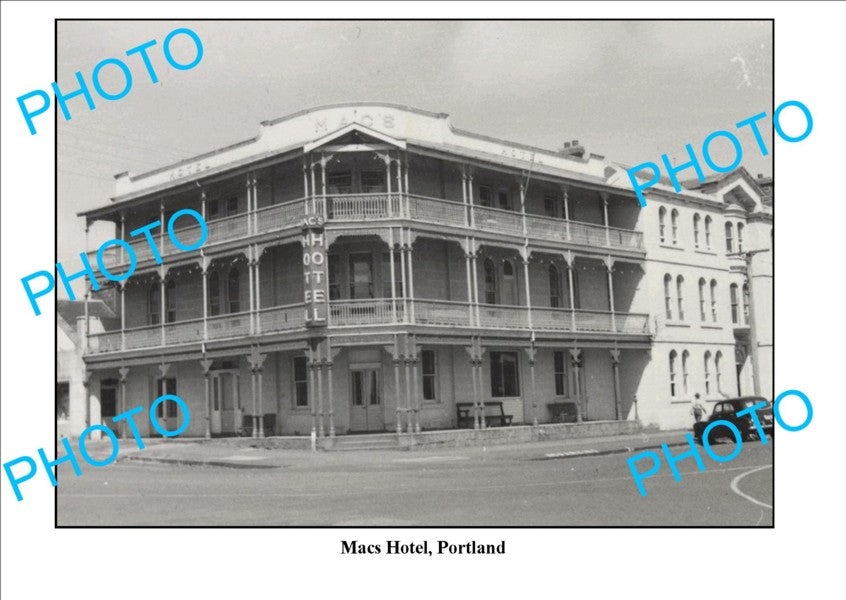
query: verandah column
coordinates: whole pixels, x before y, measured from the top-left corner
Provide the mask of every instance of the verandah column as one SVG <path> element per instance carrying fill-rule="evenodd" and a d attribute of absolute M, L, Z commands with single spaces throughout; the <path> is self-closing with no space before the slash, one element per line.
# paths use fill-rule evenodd
<path fill-rule="evenodd" d="M 330 439 L 334 439 L 336 434 L 334 416 L 334 396 L 333 373 L 333 366 L 334 360 L 341 348 L 333 349 L 331 345 L 331 338 L 327 336 L 326 341 L 326 352 L 328 359 L 326 364 L 327 370 L 328 397 L 329 413 L 329 433 Z"/>
<path fill-rule="evenodd" d="M 125 331 L 126 327 L 125 320 L 125 292 L 126 280 L 119 282 L 120 295 L 121 313 L 121 349 L 124 350 L 126 349 L 126 336 Z"/>
<path fill-rule="evenodd" d="M 563 196 L 563 211 L 565 222 L 566 234 L 566 238 L 569 242 L 571 239 L 570 221 L 569 200 L 569 186 L 565 185 L 561 185 L 561 189 Z"/>
<path fill-rule="evenodd" d="M 123 366 L 118 369 L 119 375 L 120 401 L 121 408 L 119 413 L 124 413 L 126 410 L 126 382 L 130 369 L 127 367 Z M 120 422 L 120 430 L 119 434 L 121 439 L 126 438 L 126 421 L 125 419 Z"/>
<path fill-rule="evenodd" d="M 407 270 L 407 260 L 408 248 L 405 241 L 404 231 L 401 227 L 400 232 L 400 258 L 402 297 L 402 305 L 403 309 L 402 322 L 408 322 L 408 306 L 407 297 L 408 293 Z"/>
<path fill-rule="evenodd" d="M 480 421 L 480 428 L 483 429 L 487 428 L 485 417 L 484 383 L 483 374 L 483 366 L 485 349 L 481 345 L 481 338 L 477 338 L 477 370 L 479 385 L 478 389 L 479 393 Z"/>
<path fill-rule="evenodd" d="M 203 370 L 204 380 L 205 419 L 205 438 L 210 438 L 211 436 L 210 424 L 211 414 L 211 401 L 210 378 L 210 370 L 213 364 L 213 360 L 205 358 L 199 361 Z"/>
<path fill-rule="evenodd" d="M 388 232 L 389 238 L 389 251 L 390 273 L 391 295 L 391 314 L 393 323 L 397 323 L 397 307 L 396 298 L 397 294 L 396 285 L 395 260 L 394 228 L 390 227 Z"/>
<path fill-rule="evenodd" d="M 472 266 L 471 261 L 472 255 L 470 237 L 465 237 L 462 246 L 465 256 L 466 280 L 467 285 L 468 321 L 468 325 L 472 327 L 475 323 L 474 314 L 474 308 L 472 278 Z"/>
<path fill-rule="evenodd" d="M 529 274 L 529 270 L 530 252 L 528 248 L 528 240 L 526 240 L 524 245 L 520 250 L 520 254 L 523 266 L 523 270 L 525 286 L 525 302 L 527 309 L 527 323 L 529 330 L 533 329 L 531 298 Z"/>
<path fill-rule="evenodd" d="M 316 450 L 317 428 L 317 421 L 315 397 L 316 388 L 315 385 L 315 368 L 317 357 L 314 347 L 310 347 L 307 352 L 309 373 L 308 388 L 308 398 L 310 407 L 311 419 L 311 446 L 313 451 Z"/>
<path fill-rule="evenodd" d="M 421 431 L 420 419 L 421 403 L 421 399 L 418 386 L 418 372 L 420 364 L 419 355 L 419 349 L 416 342 L 416 337 L 413 336 L 412 372 L 413 376 L 412 391 L 415 407 L 415 432 L 419 434 Z"/>
<path fill-rule="evenodd" d="M 160 306 L 161 344 L 163 347 L 166 343 L 165 323 L 166 319 L 166 273 L 161 265 L 159 268 L 159 284 Z"/>
<path fill-rule="evenodd" d="M 620 350 L 615 348 L 609 351 L 612 359 L 614 391 L 615 400 L 616 418 L 618 421 L 622 419 L 621 391 L 619 377 Z"/>
<path fill-rule="evenodd" d="M 476 347 L 475 338 L 471 338 L 471 345 L 465 348 L 469 356 L 469 360 L 471 371 L 471 376 L 473 392 L 472 398 L 473 402 L 474 429 L 479 429 L 478 393 L 476 371 L 476 356 L 475 358 Z"/>
<path fill-rule="evenodd" d="M 410 386 L 411 382 L 411 367 L 412 359 L 409 344 L 409 336 L 405 335 L 405 353 L 404 357 L 405 369 L 405 387 L 406 401 L 407 433 L 414 433 L 414 402 L 411 394 L 411 390 Z"/>
<path fill-rule="evenodd" d="M 317 367 L 317 383 L 318 391 L 317 395 L 319 419 L 318 420 L 318 430 L 317 434 L 319 439 L 325 438 L 325 426 L 324 397 L 323 374 L 326 362 L 326 358 L 321 351 L 321 355 Z"/>
<path fill-rule="evenodd" d="M 538 408 L 537 399 L 535 367 L 535 360 L 537 349 L 533 343 L 530 347 L 525 349 L 527 355 L 530 368 L 531 391 L 532 425 L 534 427 L 538 427 L 537 408 Z"/>
<path fill-rule="evenodd" d="M 408 273 L 408 290 L 407 294 L 410 314 L 407 321 L 411 323 L 415 322 L 414 289 L 413 262 L 413 246 L 410 229 L 406 230 Z"/>
<path fill-rule="evenodd" d="M 572 362 L 572 366 L 574 375 L 574 390 L 577 402 L 576 401 L 577 415 L 577 422 L 581 423 L 583 420 L 582 396 L 579 373 L 580 363 L 580 356 L 582 349 L 574 348 L 569 350 Z"/>
<path fill-rule="evenodd" d="M 606 242 L 606 246 L 610 246 L 610 231 L 609 227 L 608 206 L 608 202 L 609 194 L 606 192 L 600 192 L 600 196 L 602 200 L 603 206 L 603 221 L 605 229 Z"/>
<path fill-rule="evenodd" d="M 254 287 L 254 268 L 255 264 L 254 257 L 254 247 L 251 243 L 247 249 L 248 276 L 249 298 L 249 329 L 250 335 L 255 335 L 255 315 L 254 304 L 255 300 Z"/>
<path fill-rule="evenodd" d="M 614 259 L 609 255 L 604 261 L 607 271 L 607 283 L 609 299 L 609 306 L 611 314 L 611 323 L 612 331 L 617 332 L 615 309 L 614 301 L 613 278 L 614 265 L 615 263 Z"/>
<path fill-rule="evenodd" d="M 397 434 L 402 434 L 402 424 L 400 400 L 400 379 L 399 366 L 401 361 L 400 357 L 399 348 L 398 336 L 394 334 L 394 343 L 391 349 L 393 366 L 394 368 L 394 378 L 396 399 L 396 424 Z"/>
<path fill-rule="evenodd" d="M 203 339 L 208 341 L 208 275 L 209 263 L 208 259 L 204 254 L 201 248 L 201 270 L 203 290 Z"/>
<path fill-rule="evenodd" d="M 571 325 L 573 333 L 577 330 L 576 315 L 575 311 L 576 309 L 575 300 L 573 271 L 575 258 L 569 250 L 564 256 L 565 262 L 567 267 L 568 285 L 568 292 L 570 305 L 571 319 Z"/>

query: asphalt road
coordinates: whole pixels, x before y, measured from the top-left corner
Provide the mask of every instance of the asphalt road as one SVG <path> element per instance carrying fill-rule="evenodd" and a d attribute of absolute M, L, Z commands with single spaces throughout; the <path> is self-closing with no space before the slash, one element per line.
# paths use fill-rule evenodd
<path fill-rule="evenodd" d="M 251 525 L 268 526 L 315 525 L 346 526 L 569 526 L 592 525 L 639 526 L 773 526 L 773 444 L 745 443 L 739 457 L 722 465 L 705 458 L 706 472 L 699 472 L 692 458 L 678 463 L 683 479 L 677 483 L 665 462 L 658 474 L 646 480 L 647 497 L 639 495 L 625 460 L 629 454 L 546 459 L 555 447 L 525 445 L 486 451 L 477 447 L 423 452 L 370 452 L 301 454 L 290 452 L 291 460 L 281 467 L 263 469 L 120 462 L 98 469 L 88 469 L 80 478 L 60 466 L 56 525 L 155 526 Z M 734 446 L 724 444 L 715 451 L 727 455 Z M 676 455 L 686 448 L 673 448 Z"/>

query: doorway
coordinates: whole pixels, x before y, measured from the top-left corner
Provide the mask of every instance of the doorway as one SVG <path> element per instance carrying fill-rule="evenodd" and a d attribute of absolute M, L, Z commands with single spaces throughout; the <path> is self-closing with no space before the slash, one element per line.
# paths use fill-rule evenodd
<path fill-rule="evenodd" d="M 235 435 L 241 426 L 242 414 L 239 391 L 239 375 L 237 371 L 214 371 L 211 376 L 211 407 L 210 414 L 211 418 L 210 427 L 212 435 Z"/>
<path fill-rule="evenodd" d="M 384 412 L 381 400 L 381 370 L 373 368 L 357 368 L 350 371 L 351 390 L 350 431 L 383 431 L 385 427 L 384 420 Z"/>

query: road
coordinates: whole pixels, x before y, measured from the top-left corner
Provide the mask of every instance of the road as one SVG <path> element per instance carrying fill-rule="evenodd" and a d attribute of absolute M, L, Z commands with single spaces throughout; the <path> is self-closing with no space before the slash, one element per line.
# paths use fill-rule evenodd
<path fill-rule="evenodd" d="M 549 459 L 546 455 L 555 453 L 554 445 L 524 445 L 502 448 L 463 448 L 408 452 L 359 452 L 311 453 L 289 450 L 284 466 L 273 468 L 237 468 L 149 463 L 122 461 L 100 469 L 87 469 L 80 478 L 60 466 L 58 493 L 57 526 L 107 525 L 200 526 L 207 525 L 314 526 L 572 526 L 595 525 L 638 526 L 773 526 L 773 444 L 745 443 L 739 457 L 722 465 L 705 457 L 706 472 L 699 472 L 693 458 L 677 463 L 683 479 L 677 483 L 665 462 L 658 474 L 644 481 L 648 496 L 639 495 L 626 462 L 627 454 Z M 715 451 L 727 455 L 732 447 L 725 445 Z M 686 447 L 672 448 L 678 456 Z"/>

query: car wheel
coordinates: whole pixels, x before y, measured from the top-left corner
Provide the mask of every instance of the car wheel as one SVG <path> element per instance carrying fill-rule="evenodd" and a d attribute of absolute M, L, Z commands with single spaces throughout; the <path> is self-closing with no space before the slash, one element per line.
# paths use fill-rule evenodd
<path fill-rule="evenodd" d="M 695 443 L 699 445 L 703 445 L 703 441 L 701 436 L 696 436 L 698 437 L 694 437 L 694 439 Z"/>
<path fill-rule="evenodd" d="M 754 437 L 750 430 L 746 430 L 741 433 L 741 435 L 742 441 L 747 442 L 753 441 Z"/>

